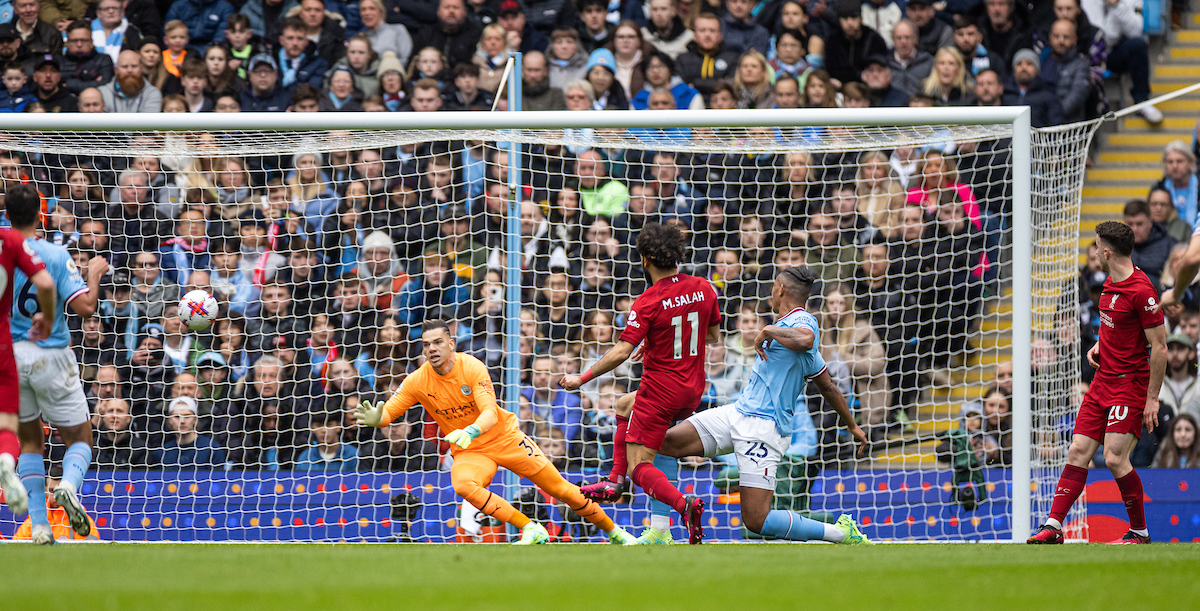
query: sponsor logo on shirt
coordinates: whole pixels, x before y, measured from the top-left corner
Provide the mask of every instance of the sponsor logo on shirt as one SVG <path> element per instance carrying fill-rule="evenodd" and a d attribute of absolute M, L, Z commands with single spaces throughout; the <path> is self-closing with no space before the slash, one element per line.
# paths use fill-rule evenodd
<path fill-rule="evenodd" d="M 465 396 L 469 396 L 472 394 L 472 390 L 469 385 L 463 384 L 460 388 L 461 393 Z"/>

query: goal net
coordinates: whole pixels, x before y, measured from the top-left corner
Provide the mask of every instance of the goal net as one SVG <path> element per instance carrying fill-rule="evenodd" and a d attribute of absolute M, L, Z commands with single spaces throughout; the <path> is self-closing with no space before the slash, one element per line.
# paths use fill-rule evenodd
<path fill-rule="evenodd" d="M 0 168 L 5 188 L 32 182 L 45 198 L 44 239 L 67 248 L 83 274 L 98 256 L 111 264 L 94 318 L 69 317 L 73 347 L 92 410 L 97 447 L 81 496 L 104 539 L 118 540 L 499 542 L 506 529 L 454 495 L 448 447 L 432 418 L 418 407 L 385 429 L 357 428 L 351 413 L 360 402 L 386 400 L 421 363 L 421 321 L 445 318 L 461 352 L 481 360 L 492 375 L 500 404 L 570 481 L 594 480 L 610 471 L 616 403 L 639 385 L 641 365 L 630 361 L 571 394 L 557 387 L 561 376 L 586 370 L 620 337 L 632 301 L 647 288 L 634 241 L 646 222 L 674 224 L 690 242 L 682 272 L 707 278 L 720 296 L 722 340 L 707 350 L 707 387 L 699 411 L 732 402 L 748 381 L 757 332 L 776 318 L 769 294 L 780 269 L 807 264 L 821 279 L 808 306 L 821 323 L 820 349 L 832 377 L 872 442 L 863 457 L 814 386 L 804 396 L 778 479 L 774 505 L 830 521 L 849 512 L 872 538 L 899 540 L 996 540 L 1027 532 L 1030 514 L 1044 515 L 1063 461 L 1079 378 L 1076 286 L 1083 159 L 1095 125 L 1052 132 L 1014 133 L 1014 117 L 914 109 L 884 114 L 799 112 L 768 126 L 754 113 L 696 115 L 595 113 L 581 129 L 578 114 L 514 113 L 437 118 L 439 129 L 419 129 L 420 119 L 387 117 L 408 129 L 348 129 L 343 116 L 271 129 L 213 116 L 176 124 L 113 127 L 111 115 L 69 132 L 54 124 L 3 134 Z M 729 541 L 755 536 L 740 526 L 737 461 L 722 457 L 679 460 L 679 489 L 706 498 L 708 538 Z M 600 541 L 599 533 L 559 502 L 500 468 L 491 487 L 562 540 Z M 221 304 L 220 318 L 207 331 L 189 332 L 178 320 L 177 303 L 191 289 L 209 290 Z M 629 502 L 605 507 L 617 523 L 638 530 L 649 521 L 648 498 L 637 489 Z M 51 429 L 46 462 L 53 478 L 65 451 Z M 20 519 L 0 508 L 0 533 L 11 537 Z"/>

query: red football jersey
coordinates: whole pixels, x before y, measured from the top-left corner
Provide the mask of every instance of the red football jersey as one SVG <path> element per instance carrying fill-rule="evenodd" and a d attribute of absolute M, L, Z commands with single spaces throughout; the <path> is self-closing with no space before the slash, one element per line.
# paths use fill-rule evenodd
<path fill-rule="evenodd" d="M 1099 334 L 1100 372 L 1112 376 L 1130 374 L 1140 377 L 1149 375 L 1150 346 L 1144 330 L 1164 324 L 1164 315 L 1155 309 L 1159 296 L 1154 286 L 1142 270 L 1135 268 L 1133 275 L 1121 282 L 1116 282 L 1110 277 L 1105 281 L 1099 304 L 1101 323 Z"/>
<path fill-rule="evenodd" d="M 9 323 L 14 288 L 11 283 L 16 269 L 20 269 L 27 277 L 31 278 L 45 267 L 39 256 L 25 244 L 25 238 L 21 233 L 10 229 L 0 229 L 0 265 L 3 269 L 3 277 L 0 277 L 0 346 L 4 346 L 11 353 L 12 340 Z"/>
<path fill-rule="evenodd" d="M 709 327 L 721 323 L 717 293 L 707 280 L 682 273 L 658 281 L 635 300 L 620 340 L 636 345 L 645 340 L 642 378 L 638 393 L 638 402 L 666 409 L 696 408 L 706 387 L 705 362 L 705 338 Z"/>

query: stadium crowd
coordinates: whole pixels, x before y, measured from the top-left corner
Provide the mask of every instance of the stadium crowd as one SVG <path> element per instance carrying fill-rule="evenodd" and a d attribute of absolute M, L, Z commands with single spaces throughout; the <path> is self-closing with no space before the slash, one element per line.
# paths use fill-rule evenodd
<path fill-rule="evenodd" d="M 502 242 L 508 193 L 508 149 L 469 140 L 311 153 L 233 157 L 202 153 L 220 133 L 127 141 L 131 149 L 162 151 L 128 157 L 37 153 L 0 155 L 4 185 L 33 181 L 46 197 L 46 238 L 68 247 L 82 269 L 91 257 L 106 256 L 115 267 L 96 317 L 76 322 L 75 344 L 98 430 L 96 464 L 104 468 L 437 469 L 447 448 L 419 412 L 379 433 L 355 428 L 350 412 L 360 401 L 386 398 L 420 362 L 420 322 L 429 316 L 450 319 L 461 350 L 480 357 L 498 383 L 504 354 Z M 0 25 L 1 110 L 13 112 L 425 112 L 508 108 L 499 84 L 509 50 L 524 52 L 522 109 L 571 111 L 1025 104 L 1032 107 L 1035 127 L 1082 120 L 1107 109 L 1102 78 L 1127 71 L 1135 102 L 1148 98 L 1149 57 L 1131 1 L 883 1 L 543 0 L 302 0 L 59 1 L 13 0 L 13 23 Z M 771 318 L 767 297 L 777 269 L 805 263 L 821 276 L 822 354 L 875 441 L 911 432 L 917 406 L 942 368 L 965 364 L 985 300 L 1000 291 L 1004 233 L 1011 211 L 1009 139 L 953 141 L 927 148 L 780 154 L 728 152 L 743 144 L 812 143 L 838 130 L 630 130 L 629 149 L 599 144 L 606 134 L 568 129 L 564 143 L 534 145 L 523 153 L 521 361 L 522 425 L 561 466 L 596 468 L 605 460 L 616 398 L 637 386 L 636 363 L 595 380 L 576 394 L 557 388 L 558 377 L 587 369 L 617 339 L 644 281 L 632 243 L 646 222 L 674 224 L 688 235 L 691 249 L 683 271 L 708 277 L 721 295 L 726 338 L 709 352 L 707 406 L 724 404 L 740 390 L 754 357 L 753 337 Z M 963 421 L 989 439 L 981 463 L 1009 463 L 1011 366 Z M 797 421 L 790 454 L 799 463 L 845 456 L 832 413 L 818 400 Z M 189 332 L 177 318 L 179 296 L 193 287 L 212 291 L 223 313 L 209 331 Z M 716 153 L 671 152 L 692 139 L 713 142 Z M 1176 199 L 1149 207 L 1154 220 L 1182 205 Z"/>

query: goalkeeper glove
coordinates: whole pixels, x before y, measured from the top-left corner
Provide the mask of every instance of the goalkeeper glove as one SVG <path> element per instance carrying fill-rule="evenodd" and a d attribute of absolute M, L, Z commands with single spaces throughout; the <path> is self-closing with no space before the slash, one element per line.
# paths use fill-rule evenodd
<path fill-rule="evenodd" d="M 481 430 L 477 425 L 473 424 L 462 429 L 458 429 L 451 432 L 444 437 L 445 442 L 457 445 L 460 449 L 466 449 L 476 437 L 482 434 Z"/>
<path fill-rule="evenodd" d="M 357 406 L 355 414 L 355 421 L 360 426 L 380 427 L 382 424 L 384 402 L 374 402 L 364 401 Z"/>

